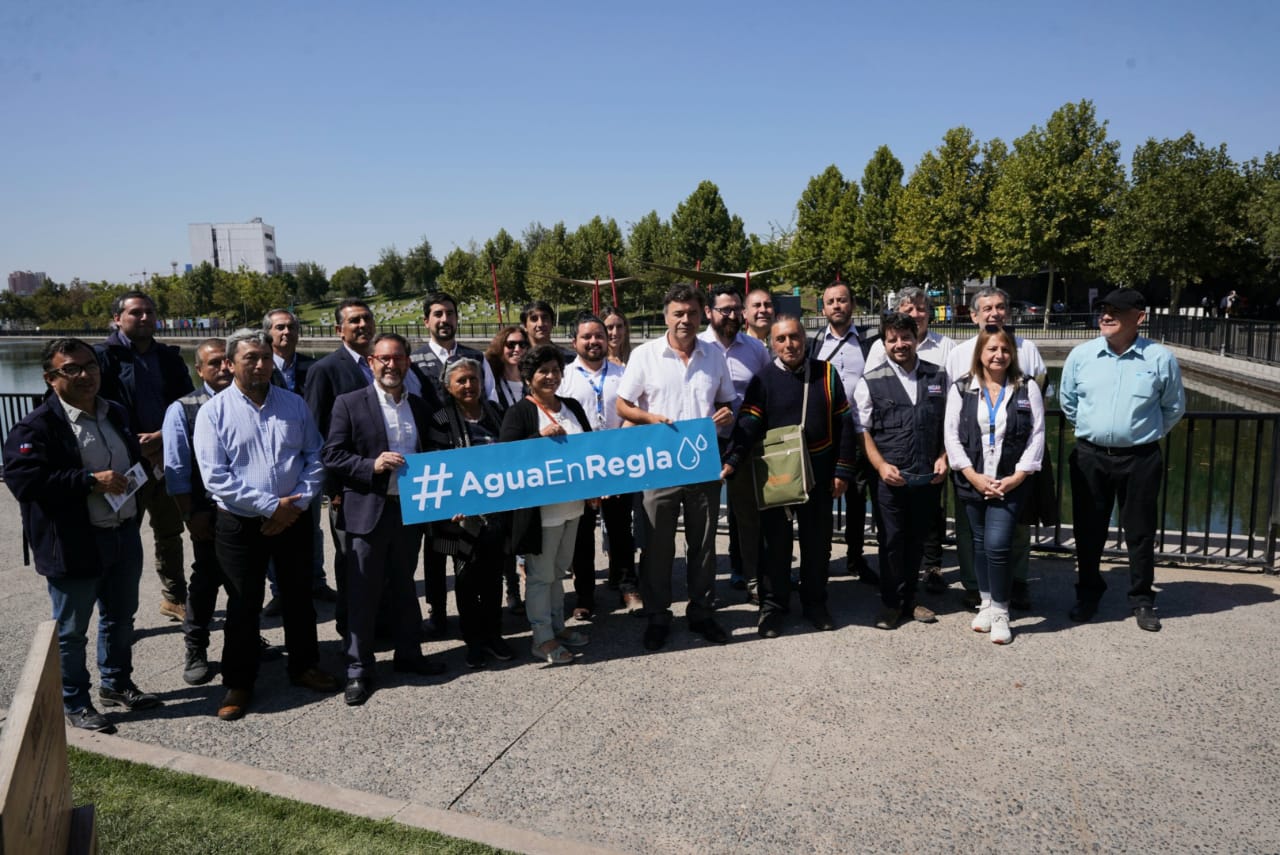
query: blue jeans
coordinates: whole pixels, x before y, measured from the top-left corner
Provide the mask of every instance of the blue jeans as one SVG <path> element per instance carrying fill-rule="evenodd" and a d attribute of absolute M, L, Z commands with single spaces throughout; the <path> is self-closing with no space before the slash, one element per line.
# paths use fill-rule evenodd
<path fill-rule="evenodd" d="M 90 678 L 85 659 L 88 626 L 96 602 L 99 616 L 97 656 L 102 688 L 121 692 L 131 685 L 132 662 L 131 651 L 135 615 L 138 605 L 143 556 L 137 516 L 115 529 L 93 527 L 86 535 L 94 538 L 102 560 L 103 572 L 95 577 L 63 577 L 47 579 L 53 619 L 57 621 L 64 710 L 68 714 L 80 711 L 91 704 Z"/>
<path fill-rule="evenodd" d="M 1002 500 L 978 501 L 962 500 L 971 535 L 974 559 L 974 568 L 979 591 L 982 597 L 1007 610 L 1009 602 L 1013 576 L 1010 560 L 1011 549 L 1024 492 L 1021 485 Z"/>

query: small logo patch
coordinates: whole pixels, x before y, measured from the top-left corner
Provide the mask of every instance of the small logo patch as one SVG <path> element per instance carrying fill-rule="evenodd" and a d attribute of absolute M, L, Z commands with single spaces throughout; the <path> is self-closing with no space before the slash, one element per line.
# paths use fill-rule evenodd
<path fill-rule="evenodd" d="M 32 443 L 21 443 L 18 448 L 18 453 L 22 455 L 30 454 L 34 452 L 34 447 Z"/>

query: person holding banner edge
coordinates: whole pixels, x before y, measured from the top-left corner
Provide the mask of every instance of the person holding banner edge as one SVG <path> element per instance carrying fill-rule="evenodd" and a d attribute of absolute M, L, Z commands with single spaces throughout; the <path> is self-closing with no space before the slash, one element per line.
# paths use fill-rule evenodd
<path fill-rule="evenodd" d="M 684 419 L 711 418 L 718 428 L 732 423 L 733 383 L 726 360 L 713 346 L 696 338 L 706 303 L 700 291 L 689 283 L 677 283 L 664 295 L 664 316 L 668 329 L 666 335 L 638 346 L 632 354 L 618 390 L 617 411 L 622 418 L 637 424 L 669 424 Z M 726 644 L 730 636 L 713 618 L 713 597 L 715 578 L 715 524 L 719 508 L 720 480 L 644 491 L 643 505 L 650 538 L 641 560 L 640 587 L 648 622 L 643 643 L 646 650 L 655 651 L 665 646 L 671 625 L 671 576 L 674 563 L 676 518 L 683 509 L 685 521 L 689 628 L 714 644 Z"/>
<path fill-rule="evenodd" d="M 585 646 L 590 640 L 584 632 L 566 629 L 564 622 L 563 575 L 572 565 L 577 529 L 584 505 L 581 499 L 516 510 L 513 514 L 511 540 L 513 552 L 525 555 L 526 589 L 526 611 L 532 631 L 532 655 L 553 665 L 573 662 L 573 654 L 566 648 Z M 503 443 L 540 437 L 559 437 L 590 432 L 590 422 L 578 401 L 556 394 L 563 377 L 564 357 L 559 348 L 551 344 L 538 344 L 520 359 L 521 373 L 530 390 L 529 394 L 510 408 L 504 418 L 499 438 Z"/>

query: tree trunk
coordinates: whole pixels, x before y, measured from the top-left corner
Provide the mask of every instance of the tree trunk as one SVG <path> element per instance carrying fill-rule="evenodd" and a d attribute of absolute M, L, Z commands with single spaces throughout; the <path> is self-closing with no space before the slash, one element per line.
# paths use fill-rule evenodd
<path fill-rule="evenodd" d="M 1052 298 L 1054 282 L 1055 269 L 1053 263 L 1048 266 L 1049 276 L 1048 285 L 1044 308 L 1044 314 L 1043 327 L 1046 331 L 1049 326 L 1049 317 L 1052 310 Z"/>

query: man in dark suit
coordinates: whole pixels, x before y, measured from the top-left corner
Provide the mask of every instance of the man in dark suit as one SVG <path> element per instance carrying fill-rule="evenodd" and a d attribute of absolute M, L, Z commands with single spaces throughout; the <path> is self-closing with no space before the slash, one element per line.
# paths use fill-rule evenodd
<path fill-rule="evenodd" d="M 315 362 L 307 374 L 303 396 L 317 424 L 322 438 L 327 438 L 335 400 L 342 394 L 367 387 L 373 382 L 373 373 L 367 361 L 376 331 L 376 323 L 368 304 L 356 298 L 347 298 L 340 302 L 335 311 L 336 329 L 342 342 L 336 350 Z M 340 488 L 335 480 L 327 478 L 323 490 L 330 500 L 329 522 L 334 553 L 333 570 L 337 592 L 335 621 L 338 632 L 345 638 L 347 629 L 345 585 L 346 535 L 339 522 Z"/>
<path fill-rule="evenodd" d="M 106 733 L 114 732 L 114 725 L 96 710 L 90 698 L 90 676 L 85 663 L 88 627 L 96 603 L 99 612 L 97 658 L 101 679 L 99 697 L 105 706 L 120 706 L 130 711 L 158 706 L 157 696 L 140 691 L 131 680 L 133 631 L 143 559 L 140 535 L 138 493 L 120 502 L 130 488 L 129 469 L 144 458 L 123 406 L 98 397 L 102 375 L 92 347 L 77 338 L 60 338 L 48 343 L 43 354 L 44 377 L 53 394 L 11 429 L 3 448 L 4 482 L 20 503 L 24 538 L 34 553 L 36 571 L 46 579 L 58 636 L 64 710 L 71 726 Z"/>
<path fill-rule="evenodd" d="M 287 309 L 272 309 L 264 315 L 263 328 L 271 339 L 274 365 L 271 382 L 275 385 L 300 395 L 304 394 L 307 374 L 316 361 L 313 357 L 297 352 L 300 334 L 300 324 L 297 316 Z M 322 503 L 316 502 L 310 509 L 313 538 L 313 598 L 330 602 L 336 600 L 337 595 L 328 585 L 325 576 L 323 542 L 320 523 Z M 271 598 L 262 612 L 267 616 L 279 616 L 278 588 L 274 576 L 274 571 L 269 569 Z"/>
<path fill-rule="evenodd" d="M 443 664 L 424 660 L 420 646 L 420 613 L 413 580 L 421 528 L 402 524 L 397 477 L 407 455 L 423 451 L 432 411 L 420 396 L 406 392 L 404 379 L 409 369 L 407 341 L 395 334 L 380 334 L 374 338 L 368 362 L 375 376 L 371 386 L 337 396 L 322 459 L 330 475 L 342 486 L 337 525 L 347 534 L 346 586 L 348 624 L 346 704 L 362 705 L 374 689 L 374 631 L 380 599 L 385 589 L 390 597 L 395 648 L 393 669 L 428 675 L 444 672 Z"/>

